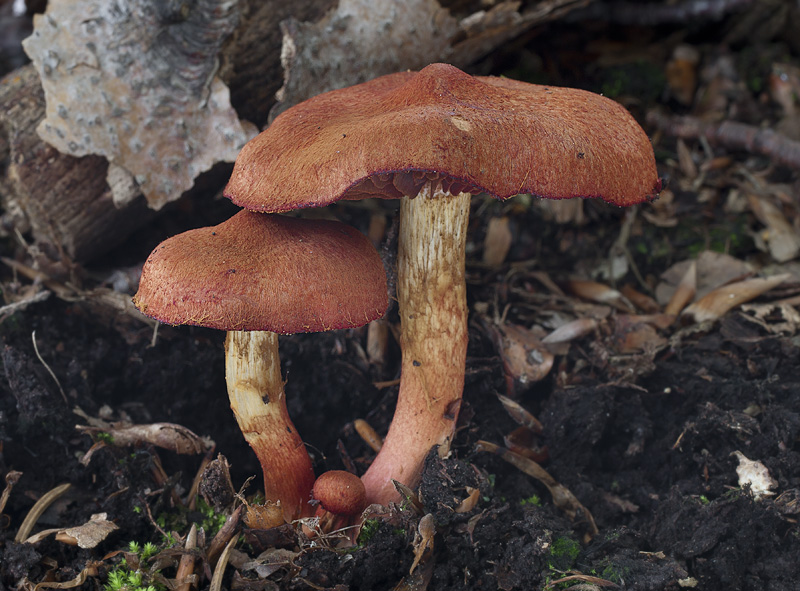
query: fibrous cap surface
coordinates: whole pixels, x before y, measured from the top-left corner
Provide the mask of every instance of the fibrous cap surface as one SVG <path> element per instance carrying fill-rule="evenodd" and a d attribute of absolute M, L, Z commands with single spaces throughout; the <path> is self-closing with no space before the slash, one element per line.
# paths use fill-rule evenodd
<path fill-rule="evenodd" d="M 134 299 L 135 305 L 145 314 L 168 324 L 189 324 L 227 330 L 265 330 L 283 334 L 321 331 L 361 326 L 383 315 L 388 305 L 385 271 L 379 255 L 367 238 L 350 226 L 329 220 L 310 220 L 242 211 L 218 226 L 190 230 L 166 240 L 153 251 L 144 265 L 139 290 Z"/>
<path fill-rule="evenodd" d="M 439 180 L 448 191 L 486 192 L 502 200 L 522 192 L 549 198 L 598 197 L 617 205 L 630 205 L 651 198 L 660 188 L 653 152 L 648 137 L 630 114 L 617 102 L 583 90 L 535 85 L 503 78 L 473 77 L 447 64 L 433 64 L 418 72 L 405 72 L 384 76 L 359 85 L 318 95 L 287 110 L 241 151 L 225 194 L 239 205 L 252 210 L 274 212 L 329 204 L 338 200 L 372 196 L 393 197 L 415 194 L 426 180 Z"/>

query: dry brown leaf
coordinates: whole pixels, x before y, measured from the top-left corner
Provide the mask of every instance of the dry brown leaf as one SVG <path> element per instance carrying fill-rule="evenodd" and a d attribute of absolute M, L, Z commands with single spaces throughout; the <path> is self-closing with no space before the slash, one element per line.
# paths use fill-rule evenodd
<path fill-rule="evenodd" d="M 691 320 L 697 323 L 715 320 L 734 308 L 759 296 L 780 284 L 792 275 L 787 273 L 767 278 L 754 278 L 725 285 L 713 291 L 690 306 L 682 313 L 681 318 Z"/>
<path fill-rule="evenodd" d="M 619 315 L 614 320 L 614 347 L 619 354 L 632 354 L 658 350 L 667 344 L 667 340 L 659 334 L 651 324 L 644 321 L 644 317 L 628 315 Z M 668 317 L 671 324 L 672 317 Z"/>
<path fill-rule="evenodd" d="M 561 343 L 567 343 L 580 338 L 594 331 L 598 326 L 597 320 L 593 318 L 579 318 L 562 325 L 542 339 L 542 343 L 550 345 Z"/>
<path fill-rule="evenodd" d="M 546 462 L 549 457 L 549 451 L 547 447 L 539 444 L 539 436 L 542 431 L 535 431 L 525 426 L 520 426 L 504 436 L 504 444 L 509 450 L 538 463 Z"/>
<path fill-rule="evenodd" d="M 633 312 L 633 306 L 619 291 L 601 283 L 588 280 L 570 280 L 565 283 L 565 288 L 572 294 L 587 300 L 593 301 L 598 303 L 611 305 L 618 310 L 625 312 Z"/>
<path fill-rule="evenodd" d="M 758 324 L 766 331 L 773 334 L 796 334 L 800 328 L 800 313 L 791 305 L 779 301 L 763 304 L 742 304 L 742 310 L 748 314 L 745 317 L 749 320 Z"/>
<path fill-rule="evenodd" d="M 414 559 L 408 574 L 412 574 L 421 561 L 425 560 L 432 555 L 434 544 L 434 538 L 436 531 L 434 519 L 432 514 L 428 513 L 421 518 L 418 524 L 414 539 L 413 545 Z"/>
<path fill-rule="evenodd" d="M 796 258 L 800 252 L 800 236 L 779 208 L 766 198 L 750 193 L 747 197 L 752 211 L 759 221 L 766 226 L 766 230 L 761 236 L 767 244 L 772 258 L 779 262 L 785 262 Z"/>
<path fill-rule="evenodd" d="M 678 286 L 685 278 L 692 264 L 696 264 L 696 297 L 701 298 L 721 285 L 742 279 L 753 274 L 753 267 L 747 263 L 729 255 L 710 251 L 704 251 L 695 259 L 688 259 L 675 264 L 661 275 L 661 281 L 656 288 L 655 293 L 657 301 L 664 306 L 669 302 Z"/>
<path fill-rule="evenodd" d="M 247 506 L 242 518 L 246 528 L 261 530 L 279 526 L 285 523 L 283 512 L 279 503 L 275 503 L 267 500 L 264 504 L 247 505 Z"/>
<path fill-rule="evenodd" d="M 674 202 L 674 193 L 668 189 L 664 189 L 660 194 L 658 199 L 650 203 L 642 204 L 641 211 L 642 216 L 650 223 L 658 227 L 666 228 L 669 227 L 674 227 L 678 225 L 677 208 Z"/>
<path fill-rule="evenodd" d="M 669 315 L 676 316 L 683 310 L 686 305 L 694 299 L 697 289 L 697 265 L 695 261 L 691 261 L 683 277 L 671 297 L 664 310 L 665 314 Z"/>
<path fill-rule="evenodd" d="M 561 225 L 568 224 L 582 225 L 586 223 L 587 219 L 584 213 L 583 201 L 579 199 L 569 199 L 557 200 L 541 199 L 536 201 L 537 207 L 542 212 L 544 219 L 552 219 L 556 223 Z"/>
<path fill-rule="evenodd" d="M 508 216 L 490 218 L 488 223 L 484 240 L 483 258 L 483 262 L 491 267 L 496 267 L 501 265 L 504 261 L 508 253 L 512 243 L 512 236 L 509 226 L 509 220 Z"/>
<path fill-rule="evenodd" d="M 543 345 L 539 338 L 530 330 L 517 325 L 507 324 L 496 328 L 500 343 L 503 366 L 507 376 L 524 386 L 544 379 L 553 367 L 554 357 Z"/>
<path fill-rule="evenodd" d="M 540 435 L 543 431 L 543 425 L 536 417 L 521 405 L 515 401 L 503 395 L 497 394 L 497 397 L 510 417 L 518 424 Z"/>
<path fill-rule="evenodd" d="M 107 519 L 107 513 L 100 513 L 91 515 L 90 520 L 82 525 L 63 530 L 63 534 L 75 540 L 78 546 L 85 549 L 94 548 L 108 536 L 112 532 L 119 529 L 117 525 Z"/>
<path fill-rule="evenodd" d="M 655 300 L 649 296 L 639 291 L 630 284 L 627 284 L 622 287 L 620 291 L 625 298 L 629 301 L 639 310 L 649 314 L 655 314 L 660 312 L 661 308 Z"/>

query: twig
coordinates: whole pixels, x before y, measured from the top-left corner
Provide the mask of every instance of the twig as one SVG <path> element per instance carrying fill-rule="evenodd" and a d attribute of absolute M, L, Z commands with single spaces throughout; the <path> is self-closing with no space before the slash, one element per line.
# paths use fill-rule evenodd
<path fill-rule="evenodd" d="M 800 142 L 791 139 L 771 129 L 763 128 L 732 121 L 724 121 L 720 123 L 706 123 L 696 118 L 687 116 L 670 117 L 651 110 L 647 116 L 647 122 L 669 135 L 685 139 L 705 139 L 712 145 L 716 145 L 733 150 L 742 150 L 766 156 L 778 163 L 794 169 L 800 169 Z"/>
<path fill-rule="evenodd" d="M 40 354 L 38 348 L 35 335 L 35 329 L 32 333 L 32 341 L 34 350 L 36 355 L 38 359 L 53 378 L 55 382 L 58 387 L 65 404 L 69 405 L 66 395 L 55 373 L 54 372 L 45 361 Z"/>

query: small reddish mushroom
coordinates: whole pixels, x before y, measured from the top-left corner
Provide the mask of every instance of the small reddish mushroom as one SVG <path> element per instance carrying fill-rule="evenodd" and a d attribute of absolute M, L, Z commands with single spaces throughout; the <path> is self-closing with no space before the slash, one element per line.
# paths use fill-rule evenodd
<path fill-rule="evenodd" d="M 396 73 L 348 88 L 325 93 L 288 109 L 241 151 L 225 194 L 237 204 L 255 211 L 278 212 L 365 197 L 401 198 L 397 290 L 401 323 L 402 377 L 395 415 L 381 451 L 363 478 L 369 504 L 399 500 L 392 479 L 412 487 L 418 480 L 425 455 L 435 445 L 450 445 L 461 401 L 467 343 L 467 314 L 464 269 L 466 231 L 472 193 L 485 192 L 501 200 L 523 192 L 553 199 L 594 196 L 623 207 L 652 198 L 660 189 L 653 152 L 646 134 L 626 110 L 616 102 L 586 91 L 528 84 L 504 78 L 470 76 L 447 64 L 433 64 L 418 72 Z"/>
<path fill-rule="evenodd" d="M 388 303 L 385 273 L 381 259 L 369 240 L 355 229 L 339 222 L 301 219 L 243 211 L 217 226 L 192 230 L 166 240 L 153 251 L 144 266 L 135 305 L 147 315 L 169 324 L 188 324 L 226 330 L 226 379 L 231 405 L 243 434 L 257 455 L 264 473 L 266 500 L 280 502 L 287 522 L 310 513 L 309 499 L 314 480 L 310 457 L 287 412 L 278 351 L 278 334 L 322 331 L 361 326 L 383 315 Z"/>
<path fill-rule="evenodd" d="M 352 516 L 360 513 L 366 506 L 366 491 L 362 480 L 357 476 L 349 472 L 341 470 L 331 470 L 320 475 L 315 482 L 312 491 L 313 499 L 319 502 L 322 509 L 336 516 Z"/>

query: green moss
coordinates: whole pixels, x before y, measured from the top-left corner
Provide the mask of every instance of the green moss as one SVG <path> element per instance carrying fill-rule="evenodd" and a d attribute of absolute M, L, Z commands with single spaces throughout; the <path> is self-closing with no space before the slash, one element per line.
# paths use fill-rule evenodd
<path fill-rule="evenodd" d="M 225 514 L 215 512 L 213 508 L 208 505 L 203 499 L 198 497 L 197 502 L 197 508 L 203 517 L 201 521 L 197 523 L 200 528 L 201 526 L 208 536 L 214 536 L 222 527 L 225 523 L 227 518 Z"/>
<path fill-rule="evenodd" d="M 153 576 L 160 571 L 156 570 L 150 572 L 142 569 L 142 564 L 152 557 L 158 552 L 158 548 L 153 544 L 149 542 L 141 546 L 136 540 L 128 543 L 128 553 L 136 556 L 134 563 L 135 567 L 128 564 L 127 560 L 123 559 L 118 566 L 109 572 L 106 584 L 104 586 L 104 591 L 166 591 L 166 587 L 158 582 Z"/>
<path fill-rule="evenodd" d="M 368 519 L 363 522 L 357 541 L 358 546 L 366 545 L 374 536 L 377 532 L 380 526 L 380 520 L 376 519 Z"/>
<path fill-rule="evenodd" d="M 520 500 L 520 505 L 524 506 L 528 505 L 540 507 L 542 504 L 540 497 L 535 494 L 534 495 Z"/>
<path fill-rule="evenodd" d="M 624 576 L 628 570 L 623 568 L 621 569 L 613 564 L 608 564 L 601 572 L 598 577 L 617 584 L 621 584 L 624 580 Z"/>
<path fill-rule="evenodd" d="M 548 566 L 551 570 L 560 571 L 567 571 L 573 566 L 581 550 L 580 544 L 571 538 L 561 537 L 554 540 L 550 547 L 549 553 Z"/>
<path fill-rule="evenodd" d="M 104 432 L 99 432 L 95 434 L 96 440 L 104 442 L 109 445 L 114 445 L 114 437 L 110 433 Z"/>

